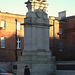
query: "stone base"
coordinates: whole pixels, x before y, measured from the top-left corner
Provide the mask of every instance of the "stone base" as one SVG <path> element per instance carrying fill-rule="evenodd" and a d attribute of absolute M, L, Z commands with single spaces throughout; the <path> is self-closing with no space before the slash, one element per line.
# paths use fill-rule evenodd
<path fill-rule="evenodd" d="M 54 60 L 55 58 L 50 55 L 49 56 L 50 52 L 25 52 L 25 55 L 21 56 L 18 57 L 17 70 L 17 75 L 24 75 L 24 70 L 26 65 L 28 65 L 28 66 L 30 70 L 30 75 L 50 75 L 54 73 L 55 71 L 55 67 Z"/>

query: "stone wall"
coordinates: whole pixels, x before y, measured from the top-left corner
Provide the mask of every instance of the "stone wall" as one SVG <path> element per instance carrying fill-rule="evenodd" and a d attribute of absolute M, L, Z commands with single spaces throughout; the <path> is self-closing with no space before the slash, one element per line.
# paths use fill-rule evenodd
<path fill-rule="evenodd" d="M 56 70 L 56 75 L 75 75 L 75 70 Z"/>
<path fill-rule="evenodd" d="M 59 61 L 57 62 L 56 63 L 56 75 L 75 75 L 75 61 Z"/>

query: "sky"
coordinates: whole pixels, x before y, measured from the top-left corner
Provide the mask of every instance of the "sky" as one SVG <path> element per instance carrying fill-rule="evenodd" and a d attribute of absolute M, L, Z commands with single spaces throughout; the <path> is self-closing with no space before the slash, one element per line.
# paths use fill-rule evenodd
<path fill-rule="evenodd" d="M 47 12 L 48 10 L 47 14 L 48 12 L 48 16 L 53 16 L 58 17 L 58 12 L 65 11 L 66 9 L 67 13 L 67 16 L 71 16 L 75 15 L 75 0 L 47 0 L 48 5 Z M 27 11 L 26 5 L 24 3 L 28 1 L 26 0 L 0 0 L 0 11 L 3 12 L 7 12 L 11 13 L 16 14 L 26 15 Z"/>

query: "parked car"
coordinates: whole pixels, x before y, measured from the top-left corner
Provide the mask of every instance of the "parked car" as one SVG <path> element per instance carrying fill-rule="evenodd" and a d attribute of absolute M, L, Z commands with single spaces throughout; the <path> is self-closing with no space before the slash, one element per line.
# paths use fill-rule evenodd
<path fill-rule="evenodd" d="M 12 73 L 7 72 L 4 68 L 0 67 L 0 75 L 15 75 Z"/>

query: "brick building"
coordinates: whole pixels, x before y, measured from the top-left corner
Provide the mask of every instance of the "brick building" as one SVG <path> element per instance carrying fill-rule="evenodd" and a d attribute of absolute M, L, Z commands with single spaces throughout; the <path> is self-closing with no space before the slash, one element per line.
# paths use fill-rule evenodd
<path fill-rule="evenodd" d="M 57 57 L 58 54 L 57 54 L 59 51 L 59 34 L 58 36 L 59 30 L 59 24 L 58 17 L 56 17 L 50 16 L 49 19 L 49 24 L 53 26 L 50 26 L 49 31 L 50 44 L 50 50 L 51 50 L 53 55 Z"/>
<path fill-rule="evenodd" d="M 8 13 L 0 12 L 0 61 L 16 61 L 16 59 L 19 54 L 20 56 L 23 49 L 24 40 L 23 42 L 24 38 L 23 39 L 24 36 L 24 26 L 23 26 L 19 24 L 24 23 L 24 20 L 25 16 L 23 15 L 19 15 Z"/>
<path fill-rule="evenodd" d="M 59 31 L 60 39 L 59 46 L 61 53 L 61 57 L 62 59 L 60 60 L 75 60 L 75 16 L 72 16 L 66 17 L 66 11 L 62 11 L 64 12 L 59 12 L 59 23 L 60 21 L 59 27 Z"/>
<path fill-rule="evenodd" d="M 23 50 L 24 44 L 24 26 L 19 24 L 25 23 L 24 22 L 25 15 L 24 17 L 24 15 L 20 15 L 8 13 L 0 12 L 0 28 L 1 26 L 0 31 L 0 61 L 16 61 L 17 57 L 17 56 L 21 55 Z M 53 26 L 50 26 L 49 32 L 50 42 L 50 49 L 52 52 L 52 54 L 56 56 L 59 49 L 59 34 L 58 36 L 59 30 L 59 24 L 58 19 L 59 18 L 55 17 L 50 16 L 49 19 L 49 24 Z"/>

